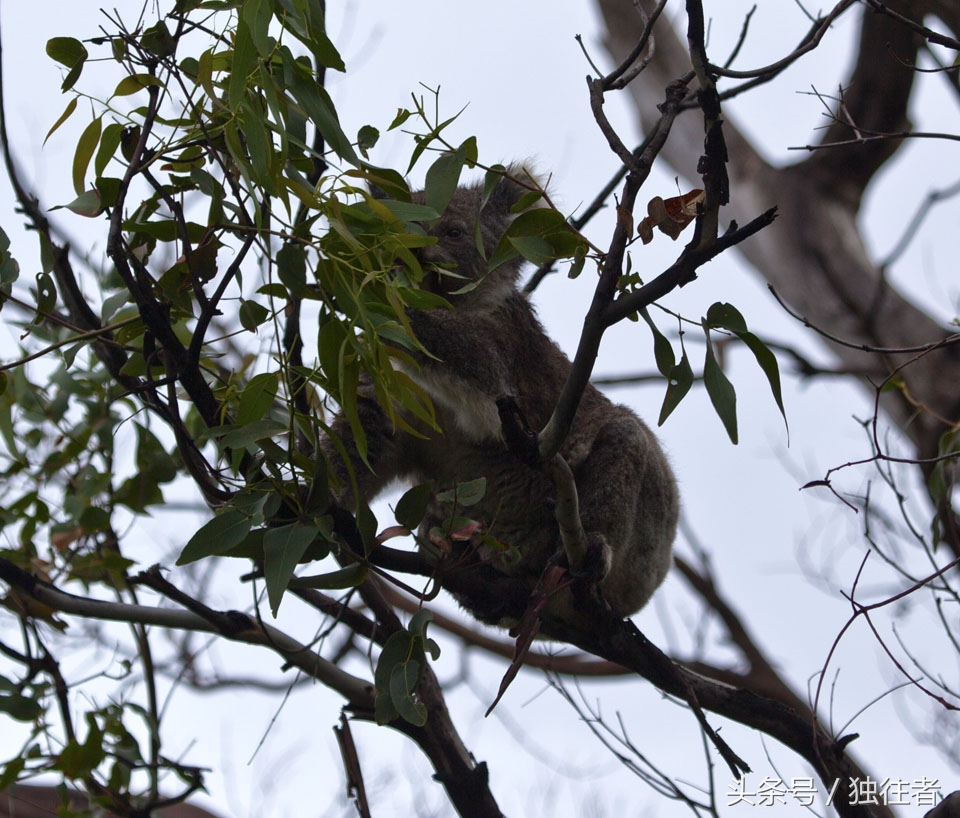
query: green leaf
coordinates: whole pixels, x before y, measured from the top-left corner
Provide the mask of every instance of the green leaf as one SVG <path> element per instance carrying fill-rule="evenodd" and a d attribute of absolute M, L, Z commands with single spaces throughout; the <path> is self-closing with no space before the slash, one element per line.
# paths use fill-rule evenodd
<path fill-rule="evenodd" d="M 136 427 L 138 440 L 137 444 L 136 463 L 138 470 L 144 473 L 149 473 L 150 477 L 158 483 L 167 483 L 173 481 L 178 475 L 177 461 L 167 452 L 154 434 L 139 423 Z"/>
<path fill-rule="evenodd" d="M 426 608 L 422 608 L 412 615 L 408 626 L 408 630 L 419 638 L 423 646 L 431 655 L 434 660 L 438 659 L 440 655 L 440 649 L 436 642 L 427 636 L 427 628 L 429 623 L 433 621 L 434 617 L 433 613 Z"/>
<path fill-rule="evenodd" d="M 783 402 L 781 384 L 778 363 L 775 355 L 762 341 L 750 332 L 742 332 L 737 335 L 754 355 L 755 359 L 767 378 L 773 395 L 789 434 L 789 427 Z"/>
<path fill-rule="evenodd" d="M 79 77 L 84 63 L 88 56 L 87 50 L 80 41 L 70 37 L 55 37 L 47 41 L 46 48 L 47 55 L 59 63 L 70 69 L 60 88 L 64 92 L 72 88 Z"/>
<path fill-rule="evenodd" d="M 260 56 L 269 58 L 277 42 L 268 33 L 270 23 L 273 15 L 271 2 L 267 0 L 247 0 L 241 6 L 240 19 L 243 24 L 249 27 L 249 34 Z"/>
<path fill-rule="evenodd" d="M 276 420 L 266 419 L 244 425 L 224 425 L 216 429 L 216 438 L 222 451 L 232 448 L 241 449 L 285 434 L 289 431 L 286 424 Z"/>
<path fill-rule="evenodd" d="M 734 388 L 716 361 L 709 329 L 704 321 L 704 329 L 706 340 L 706 353 L 703 376 L 708 395 L 729 436 L 732 443 L 736 445 L 738 441 L 738 436 L 736 410 L 736 396 Z"/>
<path fill-rule="evenodd" d="M 392 669 L 389 682 L 389 690 L 391 699 L 398 712 L 399 716 L 409 723 L 421 727 L 426 723 L 427 717 L 426 706 L 415 698 L 415 692 L 422 670 L 422 664 L 414 658 L 409 661 L 396 665 Z"/>
<path fill-rule="evenodd" d="M 12 284 L 19 278 L 20 267 L 15 258 L 9 253 L 10 242 L 9 238 L 5 232 L 0 227 L 0 295 L 12 293 Z M 5 300 L 0 296 L 0 308 L 1 308 Z"/>
<path fill-rule="evenodd" d="M 262 305 L 255 301 L 249 300 L 244 300 L 241 305 L 239 311 L 239 320 L 244 329 L 251 332 L 256 332 L 258 328 L 268 320 L 270 316 L 270 312 Z"/>
<path fill-rule="evenodd" d="M 374 680 L 376 694 L 375 713 L 378 723 L 384 724 L 400 716 L 414 724 L 422 725 L 426 718 L 426 709 L 414 696 L 426 661 L 421 638 L 407 630 L 400 630 L 391 635 L 383 646 L 375 671 Z"/>
<path fill-rule="evenodd" d="M 231 550 L 245 539 L 252 526 L 252 516 L 237 509 L 227 508 L 197 530 L 187 543 L 177 560 L 176 565 L 184 565 L 202 558 L 222 554 Z"/>
<path fill-rule="evenodd" d="M 103 211 L 102 198 L 100 192 L 95 189 L 91 189 L 82 193 L 69 203 L 64 206 L 78 215 L 89 217 L 96 217 Z M 60 206 L 55 206 L 50 210 L 60 209 Z"/>
<path fill-rule="evenodd" d="M 454 503 L 461 507 L 468 507 L 474 505 L 484 498 L 486 487 L 486 477 L 481 477 L 474 480 L 456 484 L 456 488 L 441 492 L 436 495 L 438 500 L 445 503 Z"/>
<path fill-rule="evenodd" d="M 16 721 L 31 722 L 42 716 L 43 709 L 39 702 L 34 699 L 15 694 L 13 695 L 0 695 L 0 713 L 5 713 Z"/>
<path fill-rule="evenodd" d="M 444 212 L 458 186 L 461 173 L 466 160 L 464 148 L 462 146 L 455 151 L 442 154 L 430 167 L 426 173 L 424 193 L 426 206 L 431 208 L 440 213 Z"/>
<path fill-rule="evenodd" d="M 279 279 L 294 297 L 301 297 L 306 288 L 306 253 L 302 244 L 290 241 L 284 244 L 276 256 L 277 272 Z"/>
<path fill-rule="evenodd" d="M 0 771 L 0 793 L 7 791 L 9 787 L 16 783 L 26 766 L 27 759 L 22 755 L 14 758 L 7 762 Z"/>
<path fill-rule="evenodd" d="M 491 272 L 504 263 L 516 257 L 519 250 L 534 263 L 575 256 L 580 248 L 585 247 L 585 241 L 569 224 L 563 214 L 555 210 L 547 208 L 534 208 L 518 215 L 510 224 L 488 262 L 488 268 Z M 540 243 L 530 242 L 534 238 L 539 239 Z M 527 256 L 525 252 L 531 252 L 533 256 Z"/>
<path fill-rule="evenodd" d="M 173 56 L 178 42 L 171 34 L 164 21 L 161 20 L 144 31 L 140 38 L 140 45 L 150 53 L 162 59 Z"/>
<path fill-rule="evenodd" d="M 97 151 L 97 155 L 93 162 L 93 172 L 96 177 L 101 177 L 109 162 L 114 156 L 120 146 L 120 141 L 123 136 L 123 126 L 118 122 L 112 122 L 103 129 L 103 134 L 100 138 L 100 147 Z"/>
<path fill-rule="evenodd" d="M 75 741 L 69 742 L 62 750 L 54 765 L 54 769 L 61 771 L 67 778 L 74 779 L 87 775 L 98 766 L 106 756 L 106 751 L 104 747 L 104 734 L 102 730 L 97 724 L 94 715 L 87 712 L 86 717 L 89 728 L 87 738 L 82 745 Z"/>
<path fill-rule="evenodd" d="M 653 335 L 655 360 L 659 371 L 665 377 L 669 377 L 676 365 L 675 353 L 669 341 L 659 330 L 649 314 L 649 310 L 645 308 L 641 311 L 641 315 L 650 328 Z"/>
<path fill-rule="evenodd" d="M 377 521 L 375 516 L 369 506 L 362 502 L 358 504 L 356 516 L 357 528 L 364 546 L 365 554 L 369 555 L 376 546 L 377 526 Z"/>
<path fill-rule="evenodd" d="M 285 590 L 293 573 L 307 549 L 320 532 L 320 528 L 315 525 L 305 525 L 298 522 L 276 528 L 269 529 L 264 536 L 263 542 L 264 564 L 264 576 L 271 610 L 275 618 Z"/>
<path fill-rule="evenodd" d="M 679 404 L 689 391 L 694 381 L 694 375 L 684 348 L 680 362 L 668 373 L 668 384 L 658 420 L 658 426 L 662 426 L 665 421 Z"/>
<path fill-rule="evenodd" d="M 51 313 L 55 309 L 57 297 L 54 281 L 52 276 L 45 272 L 36 274 L 37 288 L 37 321 L 41 320 L 43 315 Z"/>
<path fill-rule="evenodd" d="M 369 572 L 366 565 L 359 563 L 354 563 L 343 568 L 322 574 L 294 578 L 289 582 L 290 587 L 329 590 L 337 590 L 355 587 L 362 583 L 368 576 Z"/>
<path fill-rule="evenodd" d="M 555 255 L 550 244 L 543 238 L 536 236 L 528 236 L 526 237 L 518 237 L 509 239 L 510 243 L 517 252 L 527 260 L 538 266 L 545 264 L 555 259 Z"/>
<path fill-rule="evenodd" d="M 368 157 L 368 151 L 374 147 L 379 139 L 380 133 L 378 129 L 370 125 L 366 125 L 359 128 L 357 139 L 357 145 L 362 155 L 366 158 Z"/>
<path fill-rule="evenodd" d="M 43 143 L 45 145 L 47 141 L 54 132 L 73 114 L 77 107 L 77 97 L 72 97 L 68 103 L 64 111 L 47 133 Z"/>
<path fill-rule="evenodd" d="M 404 493 L 397 503 L 394 513 L 396 521 L 406 528 L 412 531 L 416 530 L 425 515 L 427 507 L 433 496 L 433 482 L 428 482 L 413 487 Z"/>
<path fill-rule="evenodd" d="M 356 166 L 362 164 L 341 127 L 334 104 L 325 89 L 318 83 L 310 70 L 299 62 L 294 64 L 291 76 L 289 90 L 304 109 L 329 146 L 344 160 Z"/>
<path fill-rule="evenodd" d="M 746 322 L 742 315 L 733 305 L 723 302 L 716 302 L 708 308 L 706 319 L 707 328 L 721 328 L 729 330 L 738 335 L 748 331 Z"/>
<path fill-rule="evenodd" d="M 271 407 L 276 397 L 279 387 L 279 376 L 274 372 L 257 374 L 249 381 L 240 394 L 235 421 L 237 426 L 244 426 L 262 420 Z"/>
<path fill-rule="evenodd" d="M 115 97 L 128 96 L 150 86 L 159 87 L 163 86 L 162 81 L 157 77 L 147 74 L 136 74 L 124 77 L 117 85 L 112 96 Z"/>
<path fill-rule="evenodd" d="M 102 117 L 96 117 L 85 129 L 78 142 L 74 158 L 72 175 L 75 191 L 79 195 L 85 191 L 85 178 L 88 166 L 100 139 L 102 124 Z"/>
<path fill-rule="evenodd" d="M 388 127 L 388 131 L 393 130 L 401 126 L 409 119 L 412 114 L 408 109 L 398 109 L 397 113 L 393 120 Z"/>

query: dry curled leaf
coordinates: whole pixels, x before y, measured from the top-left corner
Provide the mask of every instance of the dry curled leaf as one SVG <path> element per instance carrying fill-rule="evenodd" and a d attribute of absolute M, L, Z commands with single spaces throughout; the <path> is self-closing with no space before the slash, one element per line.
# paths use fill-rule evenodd
<path fill-rule="evenodd" d="M 701 189 L 694 189 L 685 194 L 664 200 L 660 197 L 653 197 L 647 204 L 648 215 L 640 222 L 637 229 L 643 244 L 647 244 L 653 240 L 653 228 L 656 227 L 675 241 L 680 234 L 696 217 L 705 198 L 705 191 Z"/>

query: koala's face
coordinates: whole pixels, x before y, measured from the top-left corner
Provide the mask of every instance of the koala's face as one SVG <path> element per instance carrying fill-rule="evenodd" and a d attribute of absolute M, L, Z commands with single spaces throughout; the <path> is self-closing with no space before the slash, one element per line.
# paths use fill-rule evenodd
<path fill-rule="evenodd" d="M 437 243 L 421 249 L 418 255 L 428 268 L 422 287 L 444 296 L 459 309 L 474 309 L 492 306 L 508 297 L 514 291 L 520 265 L 519 261 L 508 262 L 489 273 L 488 262 L 513 217 L 509 209 L 519 197 L 519 188 L 508 180 L 498 186 L 481 212 L 480 208 L 482 187 L 478 185 L 459 187 L 439 220 L 423 225 L 428 234 L 437 238 Z M 423 192 L 413 193 L 413 201 L 419 204 L 425 203 Z M 478 234 L 483 247 L 482 254 L 478 245 Z"/>

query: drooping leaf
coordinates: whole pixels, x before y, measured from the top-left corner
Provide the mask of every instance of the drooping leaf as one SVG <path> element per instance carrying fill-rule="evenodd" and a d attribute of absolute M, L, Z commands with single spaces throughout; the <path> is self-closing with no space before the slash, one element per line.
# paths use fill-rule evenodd
<path fill-rule="evenodd" d="M 443 213 L 457 188 L 466 159 L 465 150 L 461 146 L 458 150 L 442 154 L 434 162 L 426 172 L 424 193 L 426 205 L 439 213 Z"/>
<path fill-rule="evenodd" d="M 738 440 L 738 435 L 736 409 L 736 396 L 734 388 L 720 367 L 715 356 L 709 330 L 705 325 L 706 349 L 703 376 L 708 395 L 729 436 L 732 443 L 737 444 Z"/>
<path fill-rule="evenodd" d="M 72 97 L 68 103 L 64 111 L 47 133 L 43 141 L 44 146 L 53 133 L 73 114 L 77 107 L 77 97 Z"/>
<path fill-rule="evenodd" d="M 674 366 L 667 376 L 668 384 L 658 420 L 658 426 L 662 426 L 665 421 L 678 405 L 689 391 L 694 381 L 693 371 L 686 353 L 684 349 L 679 363 Z"/>
<path fill-rule="evenodd" d="M 663 376 L 669 377 L 676 365 L 675 353 L 669 341 L 660 331 L 649 314 L 649 310 L 645 309 L 641 311 L 641 316 L 650 328 L 653 335 L 655 359 L 658 369 Z"/>
<path fill-rule="evenodd" d="M 319 533 L 319 527 L 315 525 L 307 525 L 297 522 L 267 530 L 263 540 L 264 566 L 264 577 L 272 614 L 276 616 L 281 600 L 295 569 L 309 546 Z"/>
<path fill-rule="evenodd" d="M 64 92 L 72 88 L 81 75 L 83 66 L 88 56 L 87 49 L 80 41 L 70 37 L 54 37 L 47 41 L 46 50 L 47 55 L 69 69 L 68 73 L 61 86 L 61 90 Z"/>
<path fill-rule="evenodd" d="M 413 487 L 404 493 L 397 503 L 394 513 L 396 521 L 409 530 L 415 530 L 425 515 L 427 507 L 433 495 L 433 482 L 428 482 Z"/>
<path fill-rule="evenodd" d="M 357 139 L 357 144 L 360 151 L 364 158 L 368 158 L 368 151 L 372 149 L 379 140 L 380 134 L 378 129 L 370 125 L 366 125 L 359 128 Z"/>
<path fill-rule="evenodd" d="M 177 560 L 176 565 L 184 565 L 205 557 L 226 553 L 242 542 L 252 527 L 252 516 L 240 510 L 228 508 L 213 518 L 198 529 L 187 543 Z"/>
<path fill-rule="evenodd" d="M 115 155 L 122 138 L 124 127 L 119 123 L 111 122 L 103 130 L 94 162 L 94 174 L 98 179 L 102 177 L 107 165 Z"/>
<path fill-rule="evenodd" d="M 738 335 L 748 331 L 746 322 L 739 310 L 731 304 L 723 302 L 716 302 L 709 307 L 707 312 L 706 319 L 708 328 L 721 328 L 726 329 Z"/>
<path fill-rule="evenodd" d="M 789 427 L 783 401 L 779 369 L 776 357 L 770 349 L 756 336 L 749 332 L 738 333 L 740 338 L 753 354 L 757 362 L 767 379 L 776 403 L 784 420 L 788 433 Z"/>
<path fill-rule="evenodd" d="M 782 391 L 778 365 L 775 355 L 760 339 L 749 331 L 745 319 L 736 307 L 728 303 L 716 302 L 708 309 L 705 321 L 708 328 L 722 328 L 734 333 L 750 350 L 767 379 L 776 403 L 789 431 L 782 395 Z"/>
<path fill-rule="evenodd" d="M 97 117 L 85 128 L 78 142 L 74 158 L 72 175 L 75 191 L 79 195 L 85 191 L 85 179 L 88 166 L 100 139 L 102 124 L 102 117 Z"/>
<path fill-rule="evenodd" d="M 276 256 L 277 273 L 280 280 L 294 297 L 300 297 L 306 288 L 306 254 L 302 244 L 292 241 L 284 244 Z"/>

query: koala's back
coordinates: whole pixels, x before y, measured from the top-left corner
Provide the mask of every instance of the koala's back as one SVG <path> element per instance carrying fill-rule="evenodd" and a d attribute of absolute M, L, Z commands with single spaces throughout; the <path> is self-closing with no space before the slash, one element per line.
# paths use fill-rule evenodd
<path fill-rule="evenodd" d="M 461 600 L 478 618 L 497 623 L 518 618 L 548 560 L 562 548 L 555 512 L 555 489 L 543 470 L 525 464 L 504 444 L 492 396 L 475 388 L 476 373 L 434 365 L 432 394 L 443 434 L 415 440 L 403 457 L 414 466 L 414 479 L 433 479 L 440 491 L 482 476 L 486 479 L 486 494 L 478 504 L 456 512 L 482 524 L 482 530 L 516 553 L 461 543 L 458 549 L 485 563 L 492 588 L 503 575 L 512 577 L 513 585 L 496 593 L 490 601 Z M 644 605 L 669 569 L 678 508 L 676 486 L 666 459 L 652 431 L 628 408 L 612 403 L 592 385 L 587 385 L 569 435 L 560 450 L 575 475 L 583 525 L 587 532 L 601 532 L 609 545 L 611 566 L 600 587 L 618 614 L 629 615 Z M 547 423 L 571 368 L 570 361 L 546 334 L 525 297 L 514 292 L 498 310 L 463 313 L 471 329 L 455 336 L 457 346 L 469 335 L 473 358 L 494 360 L 512 375 L 504 388 L 533 430 L 538 431 Z M 449 504 L 433 503 L 421 529 L 421 539 L 448 521 L 454 512 Z M 494 420 L 484 427 L 466 425 L 475 417 L 488 417 L 494 412 Z M 473 405 L 474 413 L 464 413 L 463 406 Z"/>
<path fill-rule="evenodd" d="M 349 484 L 348 473 L 355 473 L 359 492 L 367 502 L 398 476 L 413 482 L 433 481 L 438 494 L 483 476 L 487 492 L 477 504 L 461 509 L 434 498 L 419 534 L 424 545 L 436 528 L 452 534 L 440 546 L 453 550 L 443 569 L 473 572 L 475 593 L 458 600 L 479 619 L 501 625 L 523 615 L 535 585 L 551 557 L 563 548 L 555 513 L 555 489 L 543 470 L 523 462 L 504 442 L 496 401 L 512 398 L 531 429 L 538 433 L 549 420 L 572 364 L 545 333 L 527 299 L 516 288 L 521 259 L 514 258 L 490 271 L 488 261 L 515 215 L 511 210 L 527 189 L 504 178 L 483 205 L 480 185 L 459 187 L 442 217 L 424 228 L 437 242 L 417 251 L 427 273 L 422 286 L 446 297 L 455 309 L 407 310 L 411 328 L 426 350 L 407 371 L 432 398 L 441 432 L 420 428 L 421 436 L 395 430 L 371 394 L 361 396 L 360 417 L 369 445 L 369 470 L 352 445 L 349 423 L 340 415 L 332 430 L 344 442 L 350 463 L 345 463 L 333 445 L 323 447 L 342 486 Z M 582 394 L 574 424 L 560 451 L 574 473 L 583 527 L 592 543 L 602 547 L 608 570 L 599 583 L 606 599 L 620 615 L 630 615 L 645 604 L 668 570 L 678 514 L 677 490 L 669 465 L 652 431 L 628 408 L 613 404 L 591 385 Z M 451 516 L 468 517 L 509 550 L 449 530 Z M 556 616 L 565 616 L 571 603 L 569 595 L 547 607 Z"/>

